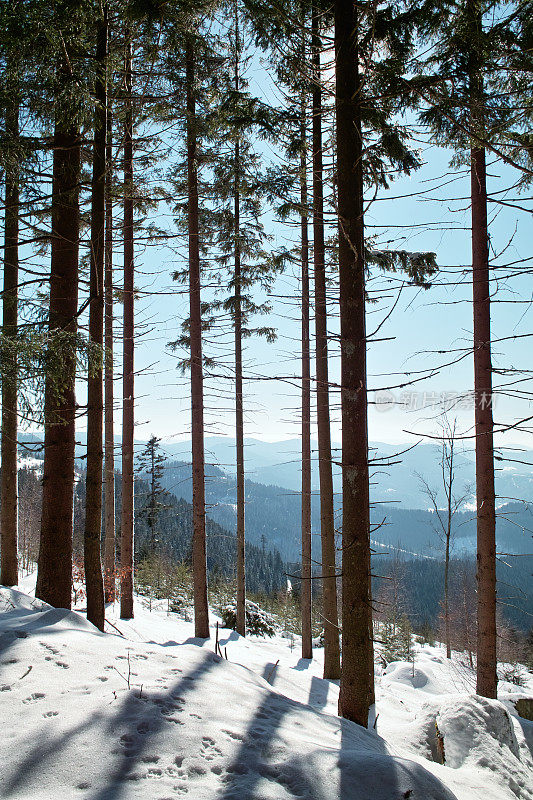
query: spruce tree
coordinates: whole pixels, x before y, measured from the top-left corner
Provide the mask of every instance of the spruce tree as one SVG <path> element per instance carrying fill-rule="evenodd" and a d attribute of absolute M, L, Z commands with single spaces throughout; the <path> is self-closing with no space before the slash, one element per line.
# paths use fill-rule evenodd
<path fill-rule="evenodd" d="M 114 440 L 114 362 L 113 351 L 114 347 L 113 334 L 113 197 L 112 193 L 113 173 L 112 143 L 113 129 L 111 104 L 108 94 L 107 121 L 106 157 L 105 212 L 104 317 L 104 435 L 105 439 L 104 450 L 105 519 L 104 576 L 105 602 L 114 602 L 115 598 L 115 463 Z"/>
<path fill-rule="evenodd" d="M 318 449 L 320 488 L 324 633 L 324 678 L 335 679 L 340 678 L 340 655 L 337 598 L 337 577 L 331 439 L 329 384 L 325 249 L 324 220 L 322 117 L 322 80 L 320 59 L 322 48 L 319 25 L 319 11 L 315 3 L 312 12 L 312 63 L 313 85 L 312 98 L 313 206 L 313 244 L 315 308 L 316 403 L 317 407 Z"/>
<path fill-rule="evenodd" d="M 301 449 L 302 471 L 301 500 L 302 505 L 301 522 L 302 537 L 301 590 L 302 659 L 312 659 L 312 530 L 311 507 L 312 476 L 311 459 L 311 367 L 310 344 L 310 300 L 309 255 L 308 194 L 308 149 L 307 145 L 308 131 L 308 92 L 307 87 L 302 79 L 300 93 L 300 244 L 301 278 L 301 372 L 302 376 L 301 397 Z M 305 14 L 301 14 L 304 31 L 302 35 L 301 58 L 305 64 L 307 53 L 305 27 Z"/>
<path fill-rule="evenodd" d="M 407 131 L 393 120 L 408 102 L 402 78 L 407 58 L 412 55 L 414 26 L 410 6 L 392 2 L 378 9 L 366 4 L 356 7 L 348 0 L 338 0 L 335 4 L 336 108 L 336 156 L 340 306 L 343 522 L 342 527 L 342 659 L 339 704 L 339 714 L 367 727 L 369 706 L 374 702 L 374 675 L 370 556 L 369 474 L 366 354 L 366 273 L 372 263 L 388 271 L 402 270 L 416 285 L 427 286 L 426 276 L 436 269 L 434 254 L 376 250 L 365 239 L 364 214 L 364 186 L 388 188 L 390 166 L 398 172 L 407 174 L 418 166 L 418 160 L 408 146 Z"/>
<path fill-rule="evenodd" d="M 2 305 L 3 309 L 2 327 L 1 382 L 2 402 L 1 433 L 0 532 L 0 551 L 1 555 L 0 584 L 10 586 L 18 584 L 18 486 L 17 471 L 18 401 L 18 369 L 16 347 L 18 320 L 19 242 L 19 219 L 20 171 L 18 163 L 19 139 L 19 121 L 22 66 L 15 47 L 17 23 L 15 3 L 9 3 L 4 13 L 7 18 L 2 20 L 9 39 L 5 47 L 2 93 L 5 97 L 5 118 L 4 122 L 5 138 L 2 156 L 5 180 L 4 241 L 4 259 Z"/>
<path fill-rule="evenodd" d="M 229 271 L 229 280 L 219 276 L 219 282 L 229 285 L 229 297 L 211 305 L 213 311 L 221 309 L 228 314 L 233 328 L 234 344 L 237 525 L 237 555 L 236 564 L 237 586 L 237 633 L 245 636 L 245 504 L 243 358 L 244 341 L 254 335 L 264 336 L 271 341 L 276 337 L 271 327 L 252 327 L 253 316 L 269 312 L 270 304 L 258 303 L 254 293 L 260 288 L 267 293 L 275 275 L 283 264 L 283 253 L 268 253 L 266 245 L 268 239 L 261 220 L 263 204 L 273 193 L 277 184 L 276 176 L 263 167 L 255 142 L 270 135 L 273 129 L 273 111 L 250 94 L 245 73 L 247 61 L 239 1 L 234 0 L 232 8 L 231 44 L 226 59 L 226 70 L 221 79 L 217 94 L 219 109 L 212 122 L 213 128 L 212 137 L 218 140 L 213 150 L 212 224 L 216 227 L 211 241 L 220 254 L 219 261 Z"/>
<path fill-rule="evenodd" d="M 491 268 L 489 256 L 489 242 L 487 178 L 487 150 L 527 174 L 531 163 L 528 145 L 527 113 L 516 113 L 516 105 L 528 97 L 523 80 L 528 61 L 527 56 L 516 63 L 516 42 L 527 38 L 528 23 L 524 21 L 522 4 L 506 4 L 492 0 L 467 0 L 461 5 L 445 3 L 436 8 L 423 3 L 421 7 L 421 29 L 428 39 L 437 39 L 437 46 L 424 65 L 426 74 L 413 82 L 415 90 L 428 105 L 421 113 L 423 121 L 428 123 L 437 142 L 454 147 L 457 161 L 468 163 L 470 171 L 473 325 L 474 396 L 477 526 L 477 613 L 478 625 L 477 692 L 488 697 L 497 697 L 496 610 L 496 522 L 491 325 Z"/>
<path fill-rule="evenodd" d="M 132 85 L 132 31 L 127 27 L 125 35 L 124 80 L 124 127 L 123 164 L 124 188 L 123 211 L 124 215 L 123 234 L 124 244 L 123 335 L 122 426 L 122 501 L 121 524 L 121 618 L 130 620 L 133 616 L 134 520 L 134 322 L 134 215 L 133 130 Z"/>
<path fill-rule="evenodd" d="M 137 460 L 137 475 L 148 479 L 149 488 L 147 501 L 137 513 L 137 515 L 146 518 L 149 529 L 148 551 L 150 556 L 158 555 L 158 536 L 157 527 L 159 515 L 166 506 L 162 499 L 166 492 L 162 484 L 166 457 L 161 451 L 161 439 L 152 435 Z"/>
<path fill-rule="evenodd" d="M 80 122 L 83 115 L 82 95 L 85 75 L 75 72 L 83 66 L 77 58 L 86 21 L 80 8 L 73 14 L 63 2 L 54 6 L 51 22 L 55 30 L 50 61 L 56 61 L 56 72 L 53 84 L 54 106 L 50 292 L 49 299 L 49 344 L 46 362 L 44 409 L 45 422 L 42 513 L 36 596 L 52 605 L 65 608 L 71 608 L 75 425 L 76 412 L 75 383 L 77 358 L 78 268 L 80 220 L 79 192 L 80 188 L 81 149 Z"/>
<path fill-rule="evenodd" d="M 209 616 L 207 591 L 206 541 L 205 483 L 204 422 L 204 391 L 202 345 L 202 324 L 198 184 L 196 98 L 196 65 L 194 36 L 190 33 L 187 37 L 185 49 L 186 87 L 187 176 L 188 199 L 189 304 L 190 338 L 191 405 L 193 499 L 193 571 L 195 626 L 195 635 L 199 638 L 209 638 Z"/>
<path fill-rule="evenodd" d="M 87 410 L 87 445 L 86 506 L 84 544 L 84 560 L 87 601 L 87 618 L 100 629 L 104 629 L 105 611 L 101 553 L 103 450 L 102 436 L 103 422 L 103 346 L 105 223 L 106 149 L 107 121 L 107 67 L 108 33 L 107 7 L 103 7 L 96 25 L 97 29 L 95 55 L 97 75 L 94 88 L 95 105 L 92 177 L 89 306 L 89 341 L 94 349 L 89 362 Z"/>

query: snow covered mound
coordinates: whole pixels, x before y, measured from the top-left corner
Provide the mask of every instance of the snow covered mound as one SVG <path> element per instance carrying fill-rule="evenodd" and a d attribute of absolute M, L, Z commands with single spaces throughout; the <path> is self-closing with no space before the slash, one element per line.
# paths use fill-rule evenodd
<path fill-rule="evenodd" d="M 215 656 L 212 642 L 198 644 L 182 635 L 184 623 L 173 617 L 164 621 L 166 643 L 157 644 L 100 634 L 78 613 L 47 608 L 36 612 L 30 599 L 10 594 L 11 609 L 0 615 L 0 639 L 2 754 L 0 796 L 8 800 L 49 800 L 54 797 L 94 800 L 165 800 L 186 795 L 193 800 L 397 800 L 453 800 L 454 794 L 422 765 L 393 753 L 381 736 L 278 693 L 259 673 Z M 135 635 L 135 624 L 148 624 L 147 613 L 140 611 L 139 620 L 124 624 L 124 633 Z M 152 634 L 158 635 L 158 618 L 153 615 Z"/>
<path fill-rule="evenodd" d="M 478 696 L 452 699 L 442 704 L 436 718 L 436 722 L 443 739 L 446 765 L 455 769 L 465 766 L 490 769 L 502 780 L 506 783 L 517 798 L 533 799 L 533 775 L 531 759 L 523 759 L 516 735 L 513 719 L 501 702 Z"/>
<path fill-rule="evenodd" d="M 12 588 L 0 587 L 0 612 L 9 612 L 14 611 L 19 612 L 23 610 L 35 611 L 39 611 L 52 608 L 48 604 L 29 596 L 23 592 Z"/>
<path fill-rule="evenodd" d="M 469 760 L 475 762 L 493 760 L 494 752 L 501 753 L 507 762 L 512 757 L 519 758 L 518 745 L 510 716 L 501 702 L 478 696 L 466 698 L 457 698 L 442 704 L 436 720 L 439 730 L 444 737 L 446 764 L 453 768 L 459 768 Z"/>
<path fill-rule="evenodd" d="M 423 689 L 429 693 L 440 693 L 440 688 L 430 667 L 426 666 L 423 668 L 403 662 L 391 662 L 386 667 L 383 674 L 387 676 L 388 681 L 399 683 L 418 689 Z"/>

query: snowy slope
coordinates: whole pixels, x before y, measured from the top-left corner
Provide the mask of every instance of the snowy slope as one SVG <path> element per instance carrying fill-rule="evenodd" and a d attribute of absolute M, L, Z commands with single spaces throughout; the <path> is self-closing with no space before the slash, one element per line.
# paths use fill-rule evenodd
<path fill-rule="evenodd" d="M 303 661 L 285 638 L 241 640 L 233 631 L 221 630 L 221 645 L 227 648 L 228 661 L 215 656 L 213 643 L 194 640 L 192 625 L 162 610 L 149 612 L 137 601 L 133 622 L 118 620 L 118 608 L 109 607 L 107 616 L 123 634 L 100 635 L 80 613 L 52 609 L 33 600 L 26 594 L 4 589 L 0 593 L 0 713 L 2 731 L 0 797 L 18 800 L 146 798 L 162 800 L 183 796 L 216 800 L 401 800 L 451 800 L 533 799 L 531 753 L 520 724 L 500 703 L 470 699 L 464 716 L 457 711 L 465 701 L 462 673 L 451 671 L 437 648 L 425 648 L 418 653 L 414 679 L 411 664 L 392 664 L 378 680 L 377 731 L 366 731 L 335 716 L 338 686 L 321 679 L 320 649 L 313 662 Z M 449 767 L 431 761 L 430 730 L 436 714 L 450 753 Z"/>

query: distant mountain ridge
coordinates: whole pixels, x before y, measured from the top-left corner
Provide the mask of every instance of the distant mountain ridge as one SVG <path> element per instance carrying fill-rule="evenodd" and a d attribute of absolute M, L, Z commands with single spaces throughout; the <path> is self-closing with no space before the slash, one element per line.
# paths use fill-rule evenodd
<path fill-rule="evenodd" d="M 266 485 L 246 480 L 246 528 L 248 540 L 258 546 L 276 547 L 285 561 L 298 561 L 301 550 L 301 502 L 299 493 L 274 485 Z M 442 558 L 443 546 L 435 530 L 435 515 L 427 510 L 402 508 L 392 505 L 375 505 L 371 512 L 373 545 L 376 552 L 385 552 L 388 548 L 401 549 L 407 557 L 423 557 L 438 559 Z M 501 552 L 523 554 L 532 553 L 533 508 L 520 503 L 510 503 L 500 508 L 497 523 L 498 547 Z M 206 474 L 206 499 L 210 516 L 228 530 L 234 531 L 236 523 L 236 486 L 234 477 L 217 467 L 210 466 Z M 475 516 L 472 511 L 458 512 L 454 520 L 454 551 L 456 555 L 474 553 L 476 534 Z M 166 466 L 163 482 L 167 490 L 190 501 L 192 496 L 191 465 L 184 462 L 170 462 Z M 320 551 L 320 511 L 318 494 L 313 494 L 312 501 L 313 551 L 317 559 Z M 337 518 L 340 523 L 340 508 L 337 508 Z"/>
<path fill-rule="evenodd" d="M 442 481 L 439 468 L 440 448 L 436 443 L 422 443 L 406 451 L 405 446 L 373 441 L 371 445 L 371 497 L 373 502 L 399 504 L 406 509 L 427 509 L 429 504 L 418 476 L 422 475 L 431 487 L 440 490 Z M 301 483 L 300 440 L 296 438 L 272 443 L 249 438 L 245 442 L 245 457 L 246 479 L 257 484 L 274 485 L 298 493 Z M 533 501 L 533 449 L 513 454 L 514 462 L 496 461 L 497 492 L 501 505 L 512 498 Z M 206 464 L 211 468 L 217 468 L 230 477 L 234 473 L 235 443 L 231 437 L 210 436 L 205 439 Z M 475 477 L 473 453 L 457 450 L 456 488 L 460 494 L 466 486 L 473 488 Z M 190 442 L 162 442 L 162 449 L 171 461 L 190 462 Z M 86 455 L 85 433 L 77 432 L 76 456 L 79 460 Z M 315 442 L 313 448 L 313 490 L 318 491 L 318 466 Z M 43 439 L 36 434 L 23 434 L 24 440 L 34 447 Z M 341 473 L 337 466 L 334 470 L 334 486 L 337 493 L 341 491 Z M 116 437 L 116 468 L 121 469 L 120 437 Z M 146 443 L 139 441 L 134 444 L 138 453 Z M 340 456 L 340 445 L 333 445 Z"/>

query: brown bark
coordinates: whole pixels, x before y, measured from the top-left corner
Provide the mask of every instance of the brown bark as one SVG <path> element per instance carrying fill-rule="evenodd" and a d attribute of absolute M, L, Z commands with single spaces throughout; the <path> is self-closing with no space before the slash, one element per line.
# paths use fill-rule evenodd
<path fill-rule="evenodd" d="M 236 575 L 237 587 L 236 610 L 236 631 L 243 637 L 246 632 L 246 592 L 245 569 L 245 502 L 243 390 L 242 335 L 242 278 L 240 236 L 240 140 L 237 132 L 234 151 L 235 167 L 234 211 L 234 240 L 235 244 L 234 261 L 234 326 L 235 356 L 236 460 L 237 538 L 237 556 Z M 239 60 L 240 48 L 238 18 L 238 4 L 235 2 L 235 91 L 239 92 Z"/>
<path fill-rule="evenodd" d="M 314 260 L 316 366 L 318 446 L 321 520 L 322 570 L 324 634 L 324 678 L 337 680 L 340 676 L 340 659 L 336 575 L 336 561 L 330 420 L 327 323 L 323 197 L 322 116 L 322 99 L 320 63 L 321 40 L 317 13 L 312 14 L 312 45 L 313 89 L 312 98 L 313 120 L 313 246 Z"/>
<path fill-rule="evenodd" d="M 115 486 L 114 463 L 114 389 L 113 380 L 114 376 L 113 361 L 113 212 L 112 189 L 113 174 L 112 167 L 112 116 L 109 101 L 108 103 L 106 156 L 105 246 L 104 311 L 104 342 L 105 346 L 104 365 L 104 468 L 105 502 L 104 516 L 105 522 L 104 571 L 105 602 L 114 602 L 115 598 Z"/>
<path fill-rule="evenodd" d="M 452 435 L 448 440 L 443 443 L 443 471 L 448 465 L 448 474 L 445 478 L 445 489 L 447 497 L 447 520 L 445 534 L 445 559 L 444 582 L 444 606 L 445 628 L 446 657 L 451 660 L 451 643 L 450 624 L 449 601 L 449 577 L 450 551 L 453 511 L 452 507 L 453 497 L 454 469 L 454 440 Z"/>
<path fill-rule="evenodd" d="M 302 90 L 301 101 L 301 130 L 302 148 L 300 164 L 300 192 L 301 212 L 300 216 L 301 234 L 301 317 L 302 343 L 301 358 L 302 380 L 301 398 L 302 408 L 301 435 L 302 439 L 302 489 L 301 493 L 302 503 L 301 532 L 302 538 L 301 595 L 302 659 L 312 659 L 312 635 L 311 622 L 312 604 L 311 581 L 311 560 L 312 554 L 311 541 L 311 407 L 310 354 L 310 314 L 308 216 L 307 151 L 306 143 L 307 133 L 306 114 L 307 110 L 306 93 Z M 302 49 L 305 57 L 305 44 Z"/>
<path fill-rule="evenodd" d="M 122 420 L 122 503 L 121 526 L 121 618 L 130 620 L 133 616 L 133 555 L 134 533 L 134 475 L 133 462 L 134 440 L 134 253 L 133 230 L 133 125 L 132 102 L 132 57 L 131 40 L 127 31 L 125 63 L 125 109 L 123 169 L 124 173 L 124 271 L 123 344 L 123 397 Z"/>
<path fill-rule="evenodd" d="M 337 150 L 341 340 L 342 459 L 343 484 L 342 575 L 342 636 L 343 648 L 339 703 L 339 714 L 363 726 L 367 727 L 369 707 L 373 700 L 373 652 L 370 583 L 370 537 L 367 401 L 364 249 L 361 101 L 361 85 L 359 68 L 357 12 L 351 0 L 335 0 L 336 95 Z"/>
<path fill-rule="evenodd" d="M 2 370 L 1 465 L 0 500 L 0 529 L 1 551 L 0 584 L 10 586 L 18 584 L 18 493 L 17 470 L 17 435 L 18 431 L 17 408 L 18 377 L 17 356 L 11 347 L 10 352 L 4 351 Z M 19 229 L 19 175 L 17 167 L 11 165 L 6 169 L 5 182 L 4 244 L 4 267 L 2 336 L 14 346 L 17 333 L 18 311 Z M 6 136 L 13 144 L 17 141 L 19 133 L 19 101 L 16 97 L 6 110 Z"/>
<path fill-rule="evenodd" d="M 104 591 L 101 558 L 103 450 L 102 432 L 103 428 L 103 367 L 102 350 L 103 346 L 105 215 L 106 137 L 107 130 L 106 81 L 105 77 L 107 54 L 107 10 L 98 25 L 96 55 L 96 63 L 99 74 L 95 83 L 95 98 L 96 102 L 93 153 L 91 224 L 89 331 L 89 343 L 98 349 L 98 354 L 91 358 L 88 380 L 87 416 L 87 447 L 86 506 L 84 540 L 84 561 L 87 602 L 87 619 L 103 632 L 105 616 Z"/>
<path fill-rule="evenodd" d="M 477 693 L 495 699 L 497 695 L 496 608 L 496 583 L 495 492 L 493 435 L 490 282 L 488 239 L 486 171 L 486 156 L 484 148 L 474 145 L 471 150 L 471 194 L 474 381 L 476 474 L 477 535 Z M 479 5 L 475 0 L 469 0 L 468 8 L 472 47 L 469 57 L 470 123 L 474 134 L 484 134 L 484 117 L 483 54 L 477 49 L 482 30 L 482 20 Z"/>
<path fill-rule="evenodd" d="M 492 698 L 497 697 L 496 612 L 496 557 L 494 460 L 493 437 L 491 335 L 490 326 L 490 296 L 485 149 L 473 149 L 471 155 L 473 302 L 474 328 L 474 376 L 475 422 L 477 525 L 477 623 L 477 694 Z"/>
<path fill-rule="evenodd" d="M 75 436 L 75 385 L 76 363 L 75 343 L 71 340 L 59 339 L 62 333 L 74 336 L 77 330 L 79 223 L 80 140 L 77 129 L 56 120 L 53 147 L 52 208 L 52 235 L 49 316 L 51 347 L 45 385 L 44 413 L 45 421 L 42 513 L 36 596 L 56 607 L 71 608 L 73 504 Z"/>
<path fill-rule="evenodd" d="M 196 119 L 194 86 L 195 80 L 195 59 L 193 43 L 189 40 L 186 46 L 187 142 L 189 280 L 190 320 L 191 413 L 192 433 L 193 535 L 193 582 L 195 625 L 195 635 L 199 638 L 209 638 L 209 620 L 207 588 L 205 496 L 204 426 L 201 297 L 199 242 L 199 224 Z"/>

